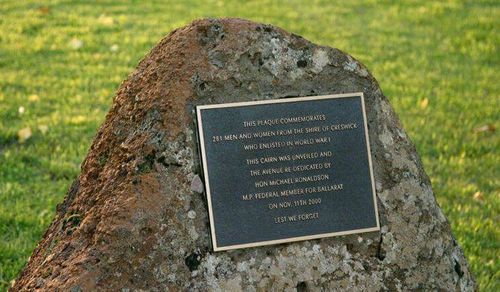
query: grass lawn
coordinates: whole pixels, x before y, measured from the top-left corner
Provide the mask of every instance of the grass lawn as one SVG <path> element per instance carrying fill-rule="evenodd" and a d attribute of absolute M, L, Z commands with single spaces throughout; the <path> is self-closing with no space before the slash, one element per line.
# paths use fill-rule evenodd
<path fill-rule="evenodd" d="M 498 131 L 500 124 L 499 51 L 500 1 L 406 1 L 404 5 L 397 1 L 272 1 L 185 1 L 173 3 L 142 4 L 149 1 L 100 1 L 96 3 L 61 1 L 4 1 L 0 4 L 0 290 L 5 290 L 23 267 L 54 215 L 56 204 L 62 200 L 71 182 L 78 174 L 80 165 L 121 81 L 133 70 L 140 59 L 167 33 L 199 17 L 236 16 L 277 25 L 317 43 L 336 47 L 352 54 L 370 69 L 391 101 L 423 159 L 427 173 L 431 178 L 437 199 L 449 220 L 483 291 L 500 291 L 500 231 L 498 227 L 500 210 L 500 141 Z"/>

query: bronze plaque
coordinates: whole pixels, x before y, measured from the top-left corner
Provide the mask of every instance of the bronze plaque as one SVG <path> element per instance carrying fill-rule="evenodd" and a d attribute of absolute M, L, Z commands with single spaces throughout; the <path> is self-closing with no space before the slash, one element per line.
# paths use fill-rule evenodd
<path fill-rule="evenodd" d="M 198 133 L 213 248 L 217 251 L 273 244 L 379 230 L 379 225 L 363 93 L 292 98 L 223 104 L 201 105 L 196 107 Z"/>

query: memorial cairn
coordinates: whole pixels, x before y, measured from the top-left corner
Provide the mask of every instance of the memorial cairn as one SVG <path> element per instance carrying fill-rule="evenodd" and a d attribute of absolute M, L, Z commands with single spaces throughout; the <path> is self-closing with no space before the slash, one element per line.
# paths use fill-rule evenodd
<path fill-rule="evenodd" d="M 117 291 L 147 290 L 152 291 L 333 291 L 420 290 L 473 291 L 475 284 L 464 255 L 451 232 L 450 226 L 436 202 L 430 183 L 415 148 L 377 82 L 363 65 L 349 55 L 337 49 L 316 45 L 303 38 L 276 27 L 238 19 L 201 19 L 172 32 L 148 53 L 117 91 L 108 115 L 98 131 L 78 176 L 70 187 L 64 201 L 58 205 L 55 217 L 11 290 L 78 291 L 110 290 Z"/>

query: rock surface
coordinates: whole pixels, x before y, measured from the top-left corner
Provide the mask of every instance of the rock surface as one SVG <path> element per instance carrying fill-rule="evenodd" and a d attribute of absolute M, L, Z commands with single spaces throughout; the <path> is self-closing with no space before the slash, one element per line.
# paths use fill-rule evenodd
<path fill-rule="evenodd" d="M 81 169 L 81 173 L 70 188 L 64 202 L 58 206 L 56 216 L 11 290 L 28 289 L 86 291 L 101 289 L 128 291 L 140 289 L 149 290 L 301 291 L 332 290 L 407 290 L 412 289 L 462 291 L 475 290 L 475 284 L 464 255 L 451 233 L 450 226 L 436 202 L 430 183 L 415 149 L 377 83 L 364 66 L 350 56 L 336 49 L 315 45 L 304 39 L 275 27 L 237 19 L 197 20 L 169 34 L 146 56 L 119 89 L 104 123 L 99 130 Z M 353 92 L 365 93 L 381 227 L 379 232 L 216 253 L 210 251 L 209 230 L 193 124 L 194 105 Z"/>

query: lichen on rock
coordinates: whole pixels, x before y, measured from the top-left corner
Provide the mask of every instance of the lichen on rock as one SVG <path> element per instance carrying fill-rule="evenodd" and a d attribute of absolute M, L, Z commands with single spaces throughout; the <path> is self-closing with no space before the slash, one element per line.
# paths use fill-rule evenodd
<path fill-rule="evenodd" d="M 169 34 L 140 62 L 137 68 L 120 87 L 105 121 L 99 130 L 82 166 L 81 173 L 70 188 L 64 201 L 58 207 L 56 216 L 11 290 L 141 290 L 310 291 L 351 290 L 424 290 L 469 291 L 475 289 L 475 284 L 464 255 L 451 233 L 450 226 L 436 202 L 430 183 L 414 147 L 376 81 L 361 63 L 338 49 L 316 45 L 300 37 L 275 27 L 239 19 L 207 19 L 196 21 Z M 381 226 L 381 232 L 361 234 L 214 253 L 210 246 L 207 208 L 204 197 L 193 121 L 195 105 L 343 93 L 364 92 Z"/>

